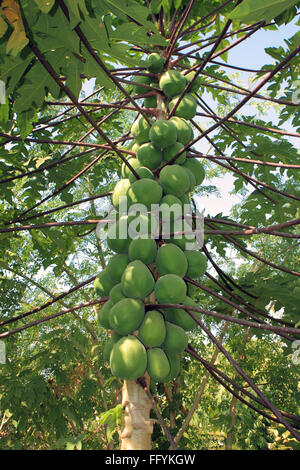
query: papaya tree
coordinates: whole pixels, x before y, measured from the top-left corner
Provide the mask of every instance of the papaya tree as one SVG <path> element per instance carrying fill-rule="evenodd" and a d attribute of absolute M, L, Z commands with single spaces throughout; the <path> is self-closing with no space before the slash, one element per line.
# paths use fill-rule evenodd
<path fill-rule="evenodd" d="M 228 423 L 224 446 L 231 450 L 237 425 L 237 402 L 243 406 L 245 421 L 259 417 L 255 440 L 250 432 L 245 439 L 235 439 L 243 446 L 265 446 L 269 425 L 277 424 L 294 447 L 300 442 L 300 421 L 295 394 L 299 338 L 299 233 L 299 157 L 295 142 L 299 135 L 299 32 L 284 40 L 284 46 L 265 48 L 273 63 L 252 69 L 229 61 L 231 51 L 248 45 L 260 32 L 279 32 L 288 25 L 297 25 L 300 2 L 267 0 L 261 4 L 252 0 L 168 0 L 40 0 L 30 1 L 2 0 L 0 4 L 0 183 L 2 218 L 0 231 L 3 314 L 0 337 L 8 352 L 25 348 L 28 364 L 23 371 L 11 360 L 1 366 L 4 372 L 0 393 L 4 408 L 3 426 L 34 429 L 33 442 L 38 439 L 50 413 L 49 429 L 55 429 L 54 448 L 66 445 L 77 449 L 103 429 L 103 448 L 113 447 L 118 434 L 120 450 L 179 449 L 197 413 L 211 376 L 215 381 L 214 386 L 226 393 L 227 421 L 220 425 L 220 434 Z M 199 203 L 219 189 L 211 183 L 216 176 L 220 182 L 230 177 L 242 202 L 229 213 L 211 216 Z M 272 341 L 277 362 L 273 369 L 260 361 L 256 368 L 251 360 L 254 350 L 272 357 Z M 83 439 L 76 429 L 97 414 L 98 424 L 90 437 Z M 279 384 L 275 394 L 269 382 L 280 376 L 286 365 L 290 372 L 290 389 Z M 190 403 L 188 376 L 198 390 Z M 34 376 L 29 362 L 38 365 L 40 375 Z M 241 76 L 248 76 L 249 88 L 241 85 Z M 7 398 L 8 387 L 18 396 Z M 199 381 L 199 364 L 205 372 Z M 27 394 L 22 401 L 22 388 L 26 386 Z M 64 437 L 72 431 L 72 442 Z"/>

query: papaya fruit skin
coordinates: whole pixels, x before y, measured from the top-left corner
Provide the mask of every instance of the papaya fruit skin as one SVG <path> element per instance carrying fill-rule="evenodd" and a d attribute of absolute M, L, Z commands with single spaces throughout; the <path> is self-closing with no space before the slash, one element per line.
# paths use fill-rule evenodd
<path fill-rule="evenodd" d="M 158 348 L 152 348 L 147 351 L 147 370 L 150 376 L 154 381 L 159 382 L 163 382 L 170 372 L 170 365 L 167 357 L 165 353 L 162 349 Z"/>
<path fill-rule="evenodd" d="M 129 263 L 122 276 L 121 282 L 122 286 L 122 290 L 125 295 L 134 299 L 139 299 L 143 300 L 152 292 L 155 284 L 153 276 L 151 272 L 146 265 L 139 260 L 136 260 Z"/>
<path fill-rule="evenodd" d="M 142 204 L 146 206 L 146 208 L 150 210 L 152 204 L 158 204 L 162 197 L 162 188 L 158 182 L 154 180 L 147 178 L 142 178 L 133 183 L 130 187 L 127 192 L 128 199 L 130 204 Z"/>
<path fill-rule="evenodd" d="M 194 134 L 193 130 L 191 126 L 188 121 L 184 119 L 177 116 L 173 116 L 170 120 L 175 126 L 177 130 L 177 140 L 183 144 L 184 146 L 188 144 L 193 140 Z"/>
<path fill-rule="evenodd" d="M 144 166 L 139 166 L 136 170 L 136 172 L 140 179 L 144 178 L 155 179 L 154 175 L 150 169 Z M 137 179 L 133 173 L 132 172 L 129 176 L 129 180 L 132 185 Z"/>
<path fill-rule="evenodd" d="M 187 93 L 180 102 L 177 107 L 175 112 L 175 116 L 176 116 L 189 120 L 194 118 L 196 114 L 197 108 L 197 103 L 195 99 L 192 95 Z M 179 99 L 180 97 L 178 96 L 174 98 L 173 98 L 169 104 L 169 110 L 171 111 Z"/>
<path fill-rule="evenodd" d="M 109 317 L 110 327 L 114 330 L 121 335 L 126 335 L 136 330 L 140 325 L 143 320 L 145 312 L 145 308 L 144 304 L 140 300 L 131 298 L 126 298 L 121 300 L 112 306 Z"/>
<path fill-rule="evenodd" d="M 94 288 L 95 292 L 98 297 L 104 297 L 108 296 L 111 289 L 117 282 L 111 279 L 106 269 L 105 269 L 95 278 L 94 283 Z"/>
<path fill-rule="evenodd" d="M 155 96 L 144 97 L 144 107 L 149 108 L 156 108 L 157 106 L 157 97 Z"/>
<path fill-rule="evenodd" d="M 167 121 L 162 119 L 158 119 L 152 126 L 149 132 L 149 140 L 158 148 L 162 149 L 171 145 L 175 143 L 177 139 L 177 133 L 176 126 L 171 121 Z"/>
<path fill-rule="evenodd" d="M 127 197 L 127 192 L 131 185 L 129 179 L 121 179 L 116 185 L 113 191 L 111 198 L 113 206 L 118 210 L 120 203 L 120 198 L 123 198 Z"/>
<path fill-rule="evenodd" d="M 145 84 L 150 86 L 152 81 L 150 76 L 137 75 L 139 76 L 135 76 L 133 81 L 137 83 L 140 83 L 140 87 L 139 85 L 134 85 L 133 90 L 135 93 L 136 94 L 141 94 L 146 93 L 150 91 L 150 89 L 141 85 Z"/>
<path fill-rule="evenodd" d="M 177 325 L 169 322 L 165 322 L 166 324 L 166 335 L 164 343 L 162 344 L 162 348 L 170 353 L 180 353 L 184 351 L 188 344 L 188 337 L 184 329 Z"/>
<path fill-rule="evenodd" d="M 164 319 L 161 313 L 155 310 L 150 310 L 145 316 L 142 323 L 139 328 L 139 333 L 138 337 L 146 347 L 156 347 L 160 346 L 163 342 L 165 338 L 166 332 Z"/>
<path fill-rule="evenodd" d="M 155 285 L 155 295 L 158 303 L 163 304 L 175 304 L 182 303 L 186 296 L 186 289 L 187 291 L 186 285 L 182 278 L 174 274 L 166 274 L 158 279 Z"/>
<path fill-rule="evenodd" d="M 201 85 L 201 79 L 199 75 L 198 75 L 191 86 L 190 87 L 188 91 L 190 93 L 197 93 Z M 185 80 L 186 78 L 188 84 L 191 82 L 194 77 L 196 73 L 195 71 L 192 71 L 185 75 L 184 74 Z"/>
<path fill-rule="evenodd" d="M 187 271 L 186 276 L 190 278 L 199 278 L 203 276 L 207 268 L 207 259 L 205 255 L 198 251 L 193 250 L 189 251 L 186 251 L 185 253 L 188 263 L 188 267 Z"/>
<path fill-rule="evenodd" d="M 123 215 L 115 223 L 110 225 L 107 232 L 107 243 L 109 248 L 117 253 L 127 253 L 129 245 L 131 240 L 128 234 L 128 226 L 131 220 L 129 216 Z"/>
<path fill-rule="evenodd" d="M 159 166 L 161 162 L 163 157 L 162 153 L 159 149 L 155 147 L 153 143 L 149 142 L 148 142 L 140 146 L 137 152 L 137 158 L 139 161 L 141 166 L 145 166 L 151 170 L 156 170 Z"/>
<path fill-rule="evenodd" d="M 110 278 L 114 281 L 120 282 L 123 273 L 125 269 L 129 262 L 129 258 L 127 254 L 125 253 L 121 253 L 123 254 L 118 254 L 113 256 L 108 263 L 106 269 Z"/>
<path fill-rule="evenodd" d="M 203 181 L 205 177 L 205 171 L 203 166 L 197 159 L 193 158 L 188 158 L 183 164 L 182 166 L 189 169 L 194 175 L 196 182 L 196 186 L 200 185 Z"/>
<path fill-rule="evenodd" d="M 164 65 L 164 61 L 162 57 L 157 53 L 151 53 L 147 58 L 146 62 L 146 66 L 149 71 L 153 73 L 160 73 L 163 71 Z"/>
<path fill-rule="evenodd" d="M 132 175 L 133 174 L 129 167 L 124 162 L 122 165 L 121 170 L 121 174 L 124 179 L 129 179 L 130 175 Z M 141 163 L 135 157 L 131 157 L 127 159 L 128 162 L 135 171 L 136 171 L 141 167 Z M 118 184 L 117 182 L 117 184 L 116 187 Z"/>
<path fill-rule="evenodd" d="M 165 148 L 163 154 L 163 159 L 166 163 L 167 162 L 171 161 L 177 154 L 180 151 L 184 148 L 184 145 L 180 142 L 175 142 L 175 143 Z M 185 151 L 173 162 L 179 165 L 183 164 L 185 162 L 186 158 L 186 153 Z"/>
<path fill-rule="evenodd" d="M 159 84 L 160 87 L 166 96 L 170 98 L 181 94 L 185 88 L 187 81 L 185 77 L 179 72 L 175 70 L 169 70 L 163 74 L 160 79 Z"/>
<path fill-rule="evenodd" d="M 122 338 L 114 344 L 110 356 L 110 366 L 113 375 L 124 380 L 135 380 L 144 375 L 147 365 L 147 354 L 145 349 L 141 342 L 133 335 L 129 335 Z"/>
<path fill-rule="evenodd" d="M 170 367 L 170 371 L 168 375 L 164 380 L 165 383 L 176 379 L 178 376 L 180 372 L 180 354 L 172 353 L 165 351 L 167 357 L 169 362 Z"/>
<path fill-rule="evenodd" d="M 190 331 L 194 329 L 198 326 L 195 320 L 190 316 L 186 310 L 182 309 L 167 309 L 166 315 L 167 321 L 168 321 L 177 325 L 184 329 L 186 331 Z M 189 297 L 187 296 L 183 302 L 184 305 L 187 305 L 193 307 L 197 307 L 197 305 L 195 301 Z M 196 312 L 192 312 L 196 315 L 197 315 Z"/>
<path fill-rule="evenodd" d="M 142 144 L 148 141 L 149 141 L 149 136 L 150 126 L 146 120 L 142 117 L 141 117 L 135 121 L 131 128 L 131 133 L 133 137 L 134 137 L 138 144 Z"/>
<path fill-rule="evenodd" d="M 159 275 L 171 274 L 175 274 L 181 277 L 185 276 L 188 266 L 187 260 L 185 255 L 183 251 L 177 246 L 173 244 L 165 244 L 158 249 L 156 260 L 156 265 Z"/>
<path fill-rule="evenodd" d="M 113 305 L 113 302 L 110 300 L 108 300 L 102 307 L 98 312 L 97 316 L 98 324 L 102 327 L 106 329 L 110 329 L 111 327 L 109 319 L 110 317 L 110 312 Z"/>
<path fill-rule="evenodd" d="M 165 193 L 174 195 L 178 197 L 183 195 L 189 189 L 190 183 L 188 176 L 184 169 L 180 165 L 174 164 L 172 165 L 168 165 L 162 168 L 160 172 L 159 181 Z"/>
<path fill-rule="evenodd" d="M 115 332 L 113 332 L 110 338 L 106 341 L 103 352 L 104 361 L 109 363 L 110 358 L 110 354 L 114 345 L 122 336 L 121 336 Z"/>
<path fill-rule="evenodd" d="M 123 293 L 121 283 L 117 284 L 110 290 L 110 291 L 109 295 L 110 299 L 113 303 L 114 304 L 123 299 L 126 298 Z"/>
<path fill-rule="evenodd" d="M 132 240 L 129 246 L 129 252 L 128 250 L 129 257 L 131 261 L 138 260 L 142 261 L 145 265 L 149 265 L 154 262 L 156 257 L 157 251 L 157 245 L 154 239 L 150 238 L 148 239 L 138 239 Z"/>

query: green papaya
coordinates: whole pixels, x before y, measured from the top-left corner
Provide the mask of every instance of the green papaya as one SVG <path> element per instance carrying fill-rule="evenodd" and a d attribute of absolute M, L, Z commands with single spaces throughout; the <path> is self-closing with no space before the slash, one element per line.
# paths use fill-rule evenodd
<path fill-rule="evenodd" d="M 206 271 L 207 267 L 207 259 L 205 255 L 199 251 L 189 250 L 190 251 L 185 251 L 185 253 L 188 263 L 188 267 L 187 271 L 186 276 L 192 278 L 197 278 L 195 279 L 202 277 Z"/>
<path fill-rule="evenodd" d="M 142 178 L 142 179 L 135 181 L 130 187 L 127 192 L 127 196 L 130 204 L 143 204 L 146 208 L 150 210 L 152 204 L 158 204 L 162 197 L 162 188 L 160 184 L 155 180 L 150 179 L 146 178 Z"/>
<path fill-rule="evenodd" d="M 177 139 L 177 132 L 176 127 L 174 123 L 170 121 L 162 119 L 158 119 L 152 126 L 149 132 L 149 140 L 158 148 L 162 149 L 171 145 L 175 143 Z"/>
<path fill-rule="evenodd" d="M 165 148 L 163 152 L 163 160 L 166 162 L 170 162 L 184 147 L 184 146 L 181 142 L 177 142 Z M 177 158 L 175 159 L 173 163 L 180 165 L 184 163 L 186 159 L 186 151 L 185 151 Z"/>
<path fill-rule="evenodd" d="M 117 285 L 117 281 L 112 280 L 109 275 L 107 270 L 105 269 L 95 278 L 94 283 L 94 288 L 95 292 L 98 297 L 104 297 L 108 296 L 111 289 L 116 283 Z"/>
<path fill-rule="evenodd" d="M 156 265 L 158 272 L 161 276 L 167 274 L 175 274 L 181 277 L 185 276 L 188 266 L 187 260 L 185 255 L 183 251 L 177 246 L 173 244 L 166 244 L 161 246 L 158 250 L 156 260 Z"/>
<path fill-rule="evenodd" d="M 170 365 L 167 357 L 165 353 L 162 349 L 158 348 L 152 348 L 147 351 L 147 370 L 150 376 L 154 381 L 159 382 L 163 382 L 170 372 Z"/>
<path fill-rule="evenodd" d="M 155 295 L 158 303 L 163 304 L 175 304 L 182 303 L 186 296 L 187 287 L 183 279 L 177 275 L 173 274 L 166 274 L 158 279 L 155 285 Z"/>
<path fill-rule="evenodd" d="M 177 131 L 177 138 L 178 142 L 180 142 L 185 146 L 190 143 L 193 139 L 194 136 L 193 129 L 187 120 L 184 119 L 177 116 L 173 116 L 170 120 L 175 126 Z"/>
<path fill-rule="evenodd" d="M 162 90 L 167 97 L 172 97 L 180 94 L 184 91 L 186 84 L 187 86 L 187 81 L 185 77 L 178 71 L 174 70 L 168 70 L 160 77 L 159 85 Z"/>
<path fill-rule="evenodd" d="M 139 161 L 141 166 L 144 166 L 152 170 L 156 170 L 159 166 L 162 160 L 163 156 L 162 152 L 157 148 L 156 148 L 152 142 L 148 142 L 140 146 L 137 152 L 137 158 Z"/>
<path fill-rule="evenodd" d="M 109 295 L 110 299 L 113 303 L 114 304 L 123 299 L 127 297 L 123 294 L 121 283 L 117 284 L 110 290 L 110 291 Z"/>
<path fill-rule="evenodd" d="M 127 254 L 123 253 L 122 254 L 118 254 L 113 256 L 109 261 L 106 268 L 109 276 L 114 281 L 120 282 L 123 273 L 126 267 L 129 262 L 129 258 Z"/>
<path fill-rule="evenodd" d="M 109 317 L 110 327 L 114 330 L 121 335 L 126 335 L 133 332 L 139 327 L 143 320 L 145 312 L 145 307 L 142 301 L 137 299 L 131 298 L 126 298 L 121 300 L 112 306 Z"/>
<path fill-rule="evenodd" d="M 168 375 L 164 380 L 165 384 L 166 383 L 177 378 L 180 372 L 180 354 L 172 353 L 166 351 L 166 355 L 168 359 L 170 367 L 170 371 Z"/>
<path fill-rule="evenodd" d="M 150 126 L 146 119 L 142 117 L 139 117 L 133 124 L 131 128 L 131 134 L 139 144 L 142 144 L 148 141 L 149 141 L 149 132 L 151 127 Z"/>
<path fill-rule="evenodd" d="M 116 185 L 113 191 L 111 199 L 113 205 L 118 211 L 120 203 L 120 198 L 126 198 L 127 196 L 128 189 L 129 189 L 131 185 L 129 179 L 121 179 Z"/>
<path fill-rule="evenodd" d="M 162 168 L 160 172 L 159 178 L 159 182 L 163 189 L 166 194 L 172 194 L 177 196 L 177 197 L 181 196 L 186 193 L 190 186 L 190 181 L 188 176 L 184 168 L 176 164 L 168 165 Z"/>
<path fill-rule="evenodd" d="M 163 342 L 165 338 L 166 332 L 164 319 L 161 313 L 155 310 L 150 310 L 152 311 L 147 312 L 141 325 L 139 328 L 139 332 L 138 337 L 146 347 L 156 347 L 160 346 Z"/>
<path fill-rule="evenodd" d="M 154 175 L 150 169 L 146 167 L 142 166 L 139 166 L 136 170 L 136 172 L 140 179 L 148 178 L 151 179 L 155 179 Z M 131 184 L 138 180 L 137 179 L 135 175 L 131 172 L 131 173 L 128 178 Z M 139 165 L 141 165 L 140 162 Z"/>
<path fill-rule="evenodd" d="M 187 93 L 181 100 L 178 105 L 175 112 L 175 116 L 177 116 L 188 120 L 194 118 L 196 114 L 197 110 L 197 102 L 194 97 L 190 94 Z M 178 100 L 179 100 L 180 96 L 175 96 L 177 97 L 173 98 L 169 104 L 169 110 L 171 111 L 174 106 L 176 105 Z"/>
<path fill-rule="evenodd" d="M 197 186 L 201 184 L 203 181 L 205 177 L 205 171 L 203 165 L 195 158 L 187 158 L 185 162 L 184 162 L 182 166 L 189 169 L 193 174 L 195 178 Z"/>
<path fill-rule="evenodd" d="M 157 245 L 155 240 L 151 238 L 143 239 L 140 238 L 132 240 L 129 246 L 128 254 L 131 261 L 138 260 L 142 261 L 145 265 L 149 265 L 154 262 L 156 257 L 157 251 Z"/>
<path fill-rule="evenodd" d="M 110 312 L 113 305 L 113 301 L 109 300 L 105 302 L 105 303 L 102 307 L 98 312 L 97 317 L 98 322 L 100 326 L 106 329 L 110 329 L 111 328 L 109 318 L 110 320 Z"/>
<path fill-rule="evenodd" d="M 147 57 L 146 62 L 146 64 L 145 64 L 148 70 L 153 73 L 160 73 L 163 71 L 164 67 L 164 61 L 162 57 L 157 53 L 152 53 Z"/>
<path fill-rule="evenodd" d="M 147 354 L 144 346 L 135 336 L 129 335 L 122 338 L 114 344 L 110 356 L 110 365 L 112 374 L 123 380 L 135 380 L 144 375 L 147 365 Z"/>
<path fill-rule="evenodd" d="M 113 332 L 111 337 L 107 340 L 104 347 L 103 352 L 104 361 L 109 363 L 110 359 L 110 354 L 114 345 L 122 336 L 118 334 L 115 332 Z"/>
<path fill-rule="evenodd" d="M 128 297 L 139 299 L 143 300 L 152 292 L 155 284 L 153 276 L 151 272 L 145 264 L 139 260 L 134 261 L 130 262 L 123 273 L 121 281 L 123 293 Z"/>
<path fill-rule="evenodd" d="M 165 322 L 166 326 L 166 336 L 164 342 L 161 347 L 165 350 L 171 353 L 180 353 L 184 351 L 188 344 L 188 337 L 184 329 L 174 324 L 169 322 Z"/>

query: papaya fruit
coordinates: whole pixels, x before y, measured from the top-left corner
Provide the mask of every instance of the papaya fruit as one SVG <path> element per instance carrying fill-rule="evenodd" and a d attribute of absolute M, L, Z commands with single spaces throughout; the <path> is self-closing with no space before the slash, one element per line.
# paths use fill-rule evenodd
<path fill-rule="evenodd" d="M 167 357 L 165 353 L 162 349 L 158 348 L 152 348 L 147 351 L 147 370 L 151 379 L 157 382 L 164 382 L 164 379 L 169 375 L 170 371 L 170 365 Z"/>
<path fill-rule="evenodd" d="M 181 94 L 185 88 L 187 84 L 187 80 L 179 71 L 173 70 L 167 70 L 161 77 L 159 82 L 159 86 L 162 90 L 165 95 L 170 98 Z"/>
<path fill-rule="evenodd" d="M 166 194 L 172 194 L 177 196 L 177 197 L 181 196 L 186 193 L 190 185 L 190 181 L 186 172 L 180 165 L 174 164 L 172 165 L 168 165 L 162 168 L 160 172 L 159 178 L 159 182 L 163 189 Z"/>
<path fill-rule="evenodd" d="M 136 260 L 129 263 L 124 272 L 121 280 L 123 294 L 129 297 L 143 300 L 153 291 L 155 282 L 153 276 L 151 272 L 148 268 L 141 260 Z"/>
<path fill-rule="evenodd" d="M 109 295 L 110 299 L 113 303 L 114 304 L 123 299 L 127 297 L 123 294 L 121 283 L 118 283 L 111 289 Z"/>
<path fill-rule="evenodd" d="M 163 161 L 168 162 L 174 158 L 184 147 L 184 145 L 180 142 L 175 142 L 175 143 L 165 148 L 163 152 Z M 185 151 L 173 162 L 179 165 L 183 164 L 185 162 L 186 158 L 186 151 Z"/>
<path fill-rule="evenodd" d="M 122 254 L 118 254 L 113 256 L 109 261 L 107 265 L 106 269 L 110 278 L 114 281 L 120 282 L 123 273 L 126 267 L 129 262 L 129 258 L 127 254 L 123 253 Z"/>
<path fill-rule="evenodd" d="M 149 265 L 154 262 L 156 257 L 157 251 L 157 245 L 154 239 L 149 238 L 147 239 L 136 239 L 132 240 L 129 246 L 128 254 L 131 261 L 138 260 L 142 261 L 145 265 Z"/>
<path fill-rule="evenodd" d="M 158 119 L 152 126 L 149 132 L 149 138 L 152 143 L 158 148 L 162 149 L 171 145 L 175 143 L 177 139 L 177 132 L 175 124 L 173 122 L 162 119 Z"/>
<path fill-rule="evenodd" d="M 154 175 L 150 169 L 146 167 L 142 166 L 139 162 L 139 166 L 136 170 L 136 172 L 140 179 L 147 178 L 151 179 L 155 179 Z M 137 179 L 135 175 L 131 172 L 131 173 L 128 178 L 131 184 L 138 180 Z"/>
<path fill-rule="evenodd" d="M 167 318 L 169 322 L 174 323 L 182 328 L 186 331 L 189 331 L 194 329 L 198 326 L 194 319 L 192 318 L 186 310 L 182 309 L 167 309 Z M 188 296 L 184 299 L 183 304 L 185 305 L 198 308 L 197 307 L 197 305 L 195 301 L 189 297 Z M 192 312 L 196 315 L 197 315 L 196 312 Z"/>
<path fill-rule="evenodd" d="M 128 234 L 128 227 L 129 223 L 132 218 L 126 215 L 122 215 L 114 224 L 109 225 L 107 232 L 107 243 L 109 248 L 117 253 L 127 253 L 129 245 L 131 240 Z"/>
<path fill-rule="evenodd" d="M 200 75 L 198 75 L 190 87 L 188 91 L 188 93 L 197 93 L 199 89 L 201 84 L 201 80 Z M 196 73 L 195 71 L 192 71 L 187 74 L 183 74 L 183 75 L 187 81 L 188 84 L 193 80 Z"/>
<path fill-rule="evenodd" d="M 140 146 L 137 152 L 137 158 L 140 163 L 141 166 L 144 166 L 150 169 L 150 170 L 154 170 L 158 168 L 162 160 L 163 156 L 162 152 L 157 148 L 156 148 L 152 142 L 148 142 Z"/>
<path fill-rule="evenodd" d="M 150 54 L 149 54 L 146 60 L 146 68 L 150 71 L 148 72 L 156 73 L 160 73 L 163 71 L 164 67 L 164 61 L 162 57 L 157 53 L 152 53 Z"/>
<path fill-rule="evenodd" d="M 177 133 L 177 140 L 183 144 L 185 146 L 190 143 L 193 139 L 194 135 L 193 130 L 191 126 L 188 121 L 184 119 L 177 116 L 173 116 L 170 120 L 176 127 Z"/>
<path fill-rule="evenodd" d="M 156 347 L 160 346 L 163 342 L 165 338 L 166 332 L 164 319 L 161 313 L 155 310 L 150 310 L 152 311 L 147 312 L 139 329 L 138 337 L 146 347 Z"/>
<path fill-rule="evenodd" d="M 165 351 L 167 357 L 169 362 L 170 367 L 170 371 L 167 377 L 165 377 L 164 382 L 166 383 L 170 381 L 175 380 L 178 376 L 180 372 L 180 354 L 172 353 Z"/>
<path fill-rule="evenodd" d="M 194 118 L 196 114 L 197 108 L 197 102 L 193 96 L 191 94 L 187 93 L 182 99 L 178 105 L 174 114 L 179 117 L 189 120 Z M 177 96 L 171 100 L 169 104 L 169 110 L 171 111 L 181 96 Z"/>
<path fill-rule="evenodd" d="M 147 85 L 151 86 L 151 84 L 153 80 L 150 76 L 142 75 L 137 75 L 136 77 L 135 75 L 133 81 L 141 85 L 135 85 L 133 86 L 133 90 L 135 94 L 142 94 L 146 93 L 150 91 L 150 88 L 149 88 L 142 85 Z"/>
<path fill-rule="evenodd" d="M 195 248 L 197 245 L 196 241 L 196 237 L 193 234 L 189 235 L 178 235 L 176 239 L 176 236 L 171 236 L 167 238 L 164 239 L 166 243 L 171 243 L 176 245 L 184 251 L 186 250 Z"/>
<path fill-rule="evenodd" d="M 175 304 L 182 303 L 186 296 L 187 287 L 183 279 L 177 275 L 173 274 L 167 274 L 157 279 L 155 286 L 155 294 L 157 302 L 163 304 Z"/>
<path fill-rule="evenodd" d="M 98 312 L 97 316 L 98 324 L 102 327 L 106 329 L 110 329 L 111 328 L 109 318 L 110 320 L 110 312 L 113 305 L 113 301 L 109 300 L 105 302 L 105 303 L 102 307 Z"/>
<path fill-rule="evenodd" d="M 205 177 L 205 171 L 203 165 L 195 158 L 188 158 L 183 164 L 182 166 L 189 169 L 194 175 L 196 182 L 196 186 L 200 185 L 203 181 Z"/>
<path fill-rule="evenodd" d="M 113 206 L 118 210 L 119 208 L 120 202 L 120 198 L 126 198 L 127 196 L 128 189 L 130 188 L 131 184 L 129 180 L 130 179 L 121 179 L 116 185 L 113 191 L 111 198 Z"/>
<path fill-rule="evenodd" d="M 107 340 L 104 347 L 103 352 L 104 361 L 109 363 L 110 358 L 110 354 L 114 345 L 122 336 L 118 334 L 115 332 L 113 332 L 111 337 Z"/>
<path fill-rule="evenodd" d="M 112 306 L 110 311 L 109 320 L 111 328 L 121 335 L 126 335 L 133 332 L 139 327 L 143 320 L 145 312 L 145 308 L 144 303 L 140 300 L 132 298 L 126 298 L 121 300 Z"/>
<path fill-rule="evenodd" d="M 169 322 L 165 322 L 166 328 L 166 336 L 164 341 L 161 347 L 165 350 L 171 353 L 180 353 L 184 351 L 188 344 L 188 337 L 184 329 L 179 326 Z"/>
<path fill-rule="evenodd" d="M 193 173 L 188 167 L 184 167 L 184 169 L 186 172 L 188 176 L 189 180 L 189 188 L 187 192 L 192 192 L 194 188 L 196 185 L 196 179 Z"/>
<path fill-rule="evenodd" d="M 144 375 L 147 365 L 147 355 L 146 350 L 142 343 L 133 335 L 122 337 L 122 338 L 115 343 L 110 354 L 110 366 L 113 375 L 124 380 L 135 380 Z"/>
<path fill-rule="evenodd" d="M 161 246 L 158 250 L 156 260 L 156 266 L 158 273 L 162 276 L 166 274 L 175 274 L 181 277 L 185 276 L 188 266 L 187 260 L 185 255 L 183 251 L 177 246 L 173 244 L 166 244 Z"/>
<path fill-rule="evenodd" d="M 133 144 L 131 149 L 133 152 L 137 152 L 138 148 L 142 145 L 140 144 L 134 140 L 133 139 Z"/>
<path fill-rule="evenodd" d="M 207 268 L 207 259 L 205 255 L 199 251 L 189 250 L 190 251 L 185 251 L 185 253 L 188 263 L 188 267 L 187 271 L 186 276 L 192 278 L 199 278 L 203 276 Z"/>
<path fill-rule="evenodd" d="M 109 275 L 107 270 L 105 269 L 95 278 L 94 283 L 94 289 L 97 296 L 101 298 L 102 297 L 108 296 L 111 289 L 116 283 L 117 285 L 117 281 L 112 280 Z"/>
<path fill-rule="evenodd" d="M 123 162 L 121 169 L 121 174 L 123 178 L 128 179 L 129 179 L 130 175 L 134 174 L 133 173 L 129 167 L 124 163 Z M 129 157 L 127 161 L 135 171 L 142 166 L 140 162 L 134 157 Z M 118 184 L 117 182 L 117 184 L 116 187 Z"/>
<path fill-rule="evenodd" d="M 139 117 L 133 124 L 131 128 L 131 134 L 139 144 L 142 144 L 149 141 L 149 136 L 150 126 L 146 120 L 142 117 Z"/>
<path fill-rule="evenodd" d="M 162 188 L 160 184 L 155 180 L 147 178 L 143 178 L 134 182 L 130 187 L 127 192 L 127 196 L 130 204 L 143 204 L 146 208 L 150 210 L 152 204 L 158 204 L 162 197 Z"/>
<path fill-rule="evenodd" d="M 140 238 L 144 240 L 151 238 L 157 238 L 159 230 L 158 222 L 155 216 L 150 212 L 146 213 L 140 213 L 134 217 L 129 224 L 128 233 L 131 239 L 138 239 Z"/>

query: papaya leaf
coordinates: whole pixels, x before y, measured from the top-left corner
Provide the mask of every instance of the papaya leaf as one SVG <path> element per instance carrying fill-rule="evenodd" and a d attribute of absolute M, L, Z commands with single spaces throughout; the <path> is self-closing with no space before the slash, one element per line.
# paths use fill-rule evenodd
<path fill-rule="evenodd" d="M 244 0 L 241 4 L 236 7 L 231 13 L 227 16 L 232 19 L 239 20 L 245 23 L 249 23 L 264 20 L 268 22 L 269 21 L 275 18 L 279 15 L 284 11 L 297 4 L 299 0 L 266 0 L 263 2 L 257 2 L 257 0 Z"/>

